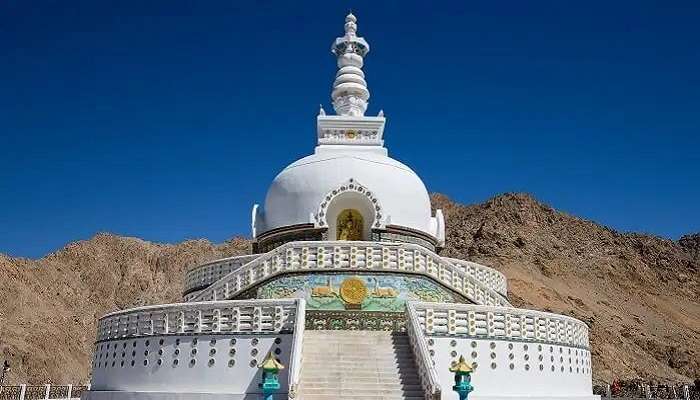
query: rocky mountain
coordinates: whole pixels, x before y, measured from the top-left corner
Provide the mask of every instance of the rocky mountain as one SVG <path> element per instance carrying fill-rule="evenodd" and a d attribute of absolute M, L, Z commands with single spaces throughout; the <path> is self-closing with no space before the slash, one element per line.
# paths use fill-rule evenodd
<path fill-rule="evenodd" d="M 193 240 L 174 245 L 153 243 L 134 238 L 99 233 L 90 240 L 75 242 L 58 251 L 38 260 L 10 258 L 0 254 L 0 359 L 10 359 L 12 368 L 6 383 L 87 383 L 97 318 L 108 312 L 134 306 L 180 301 L 183 275 L 186 267 L 208 260 L 249 252 L 249 241 L 237 238 L 216 246 L 205 240 Z"/>
<path fill-rule="evenodd" d="M 505 194 L 478 205 L 459 205 L 442 195 L 433 195 L 433 204 L 446 213 L 448 244 L 442 254 L 476 261 L 493 267 L 505 273 L 509 280 L 509 297 L 516 305 L 557 312 L 577 317 L 590 325 L 593 350 L 594 380 L 610 382 L 611 378 L 641 378 L 662 381 L 687 381 L 700 375 L 700 235 L 687 236 L 677 242 L 645 235 L 619 233 L 605 227 L 557 211 L 524 194 Z M 219 245 L 203 240 L 193 240 L 174 245 L 153 243 L 109 234 L 100 234 L 89 240 L 77 242 L 38 260 L 0 256 L 0 357 L 12 359 L 13 369 L 9 376 L 9 382 L 52 383 L 87 382 L 89 371 L 89 359 L 97 318 L 106 312 L 137 305 L 179 301 L 185 267 L 204 261 L 249 252 L 250 243 L 238 237 Z"/>

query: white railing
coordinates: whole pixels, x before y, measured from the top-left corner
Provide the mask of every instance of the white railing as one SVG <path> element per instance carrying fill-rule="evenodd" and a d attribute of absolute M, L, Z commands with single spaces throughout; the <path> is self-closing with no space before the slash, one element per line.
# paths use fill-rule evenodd
<path fill-rule="evenodd" d="M 302 367 L 302 361 L 303 339 L 305 328 L 305 301 L 302 299 L 299 300 L 296 312 L 296 318 L 289 364 L 288 387 L 288 398 L 293 399 L 299 394 L 300 375 Z"/>
<path fill-rule="evenodd" d="M 202 289 L 210 285 L 220 279 L 227 274 L 256 258 L 261 254 L 254 254 L 252 255 L 245 255 L 229 257 L 222 259 L 214 260 L 188 269 L 185 274 L 184 289 L 184 293 L 188 293 L 194 290 Z"/>
<path fill-rule="evenodd" d="M 504 274 L 492 268 L 473 262 L 452 258 L 444 257 L 442 258 L 454 264 L 455 266 L 463 268 L 464 271 L 486 285 L 490 287 L 504 296 L 507 296 L 507 280 Z"/>
<path fill-rule="evenodd" d="M 301 299 L 282 299 L 280 300 L 237 300 L 171 304 L 133 308 L 108 314 L 101 318 L 98 323 L 97 341 L 143 336 L 191 333 L 228 333 L 232 332 L 275 333 L 293 330 Z"/>
<path fill-rule="evenodd" d="M 415 311 L 421 327 L 427 335 L 453 335 L 473 338 L 517 340 L 523 342 L 538 342 L 584 348 L 589 349 L 588 328 L 585 323 L 574 318 L 550 313 L 506 307 L 456 304 L 412 302 L 411 306 Z"/>
<path fill-rule="evenodd" d="M 461 294 L 466 298 L 477 304 L 508 306 L 506 298 L 471 275 L 462 267 L 457 267 L 434 253 L 418 245 L 403 243 L 352 242 L 345 241 L 327 242 L 303 241 L 287 243 L 233 271 L 206 289 L 201 291 L 193 300 L 204 301 L 230 298 L 258 284 L 278 275 L 291 272 L 336 271 L 348 271 L 389 272 L 415 274 L 426 276 Z"/>
<path fill-rule="evenodd" d="M 406 302 L 406 329 L 417 366 L 421 383 L 426 399 L 437 400 L 441 399 L 441 390 L 438 375 L 426 344 L 427 340 L 417 315 L 416 311 L 413 307 L 412 302 Z"/>
<path fill-rule="evenodd" d="M 7 400 L 64 400 L 79 399 L 84 392 L 90 389 L 90 385 L 56 385 L 52 384 L 34 385 L 20 384 L 22 385 L 4 385 L 0 386 L 0 399 Z"/>

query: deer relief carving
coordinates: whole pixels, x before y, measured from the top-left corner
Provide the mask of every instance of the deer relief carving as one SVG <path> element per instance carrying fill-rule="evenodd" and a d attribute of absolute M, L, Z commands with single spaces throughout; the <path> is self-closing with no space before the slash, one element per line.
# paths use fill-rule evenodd
<path fill-rule="evenodd" d="M 326 286 L 317 286 L 312 289 L 311 297 L 333 297 L 337 295 L 337 294 L 331 283 L 331 279 L 332 278 L 328 277 Z"/>

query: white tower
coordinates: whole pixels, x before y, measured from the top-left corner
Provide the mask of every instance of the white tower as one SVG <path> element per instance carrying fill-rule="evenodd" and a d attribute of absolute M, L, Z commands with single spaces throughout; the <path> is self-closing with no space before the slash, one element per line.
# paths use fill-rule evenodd
<path fill-rule="evenodd" d="M 345 17 L 344 35 L 335 39 L 332 45 L 331 52 L 336 55 L 338 70 L 334 81 L 331 95 L 332 103 L 337 115 L 326 115 L 321 107 L 317 120 L 318 145 L 346 145 L 373 146 L 383 152 L 383 133 L 385 122 L 383 111 L 377 117 L 369 117 L 365 116 L 370 95 L 362 68 L 364 64 L 364 58 L 371 48 L 364 38 L 357 36 L 357 18 L 351 13 Z"/>

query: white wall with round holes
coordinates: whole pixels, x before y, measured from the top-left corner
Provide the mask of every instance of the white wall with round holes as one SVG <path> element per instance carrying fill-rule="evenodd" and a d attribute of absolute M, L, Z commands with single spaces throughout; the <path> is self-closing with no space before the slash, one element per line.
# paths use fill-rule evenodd
<path fill-rule="evenodd" d="M 592 399 L 600 399 L 592 394 L 591 356 L 589 350 L 582 348 L 542 343 L 501 340 L 476 339 L 461 337 L 439 336 L 427 336 L 428 347 L 436 368 L 443 395 L 450 396 L 451 388 L 454 383 L 454 375 L 448 371 L 451 363 L 463 355 L 468 363 L 476 363 L 476 368 L 472 375 L 472 384 L 475 389 L 470 395 L 470 399 L 553 399 L 561 398 Z"/>
<path fill-rule="evenodd" d="M 93 358 L 93 372 L 91 389 L 86 400 L 103 396 L 112 391 L 146 392 L 193 393 L 261 394 L 258 385 L 261 381 L 261 373 L 258 365 L 271 350 L 288 368 L 292 343 L 292 334 L 219 334 L 215 335 L 176 335 L 154 336 L 99 342 L 95 345 L 95 354 Z M 280 373 L 281 393 L 287 393 L 287 368 Z"/>

